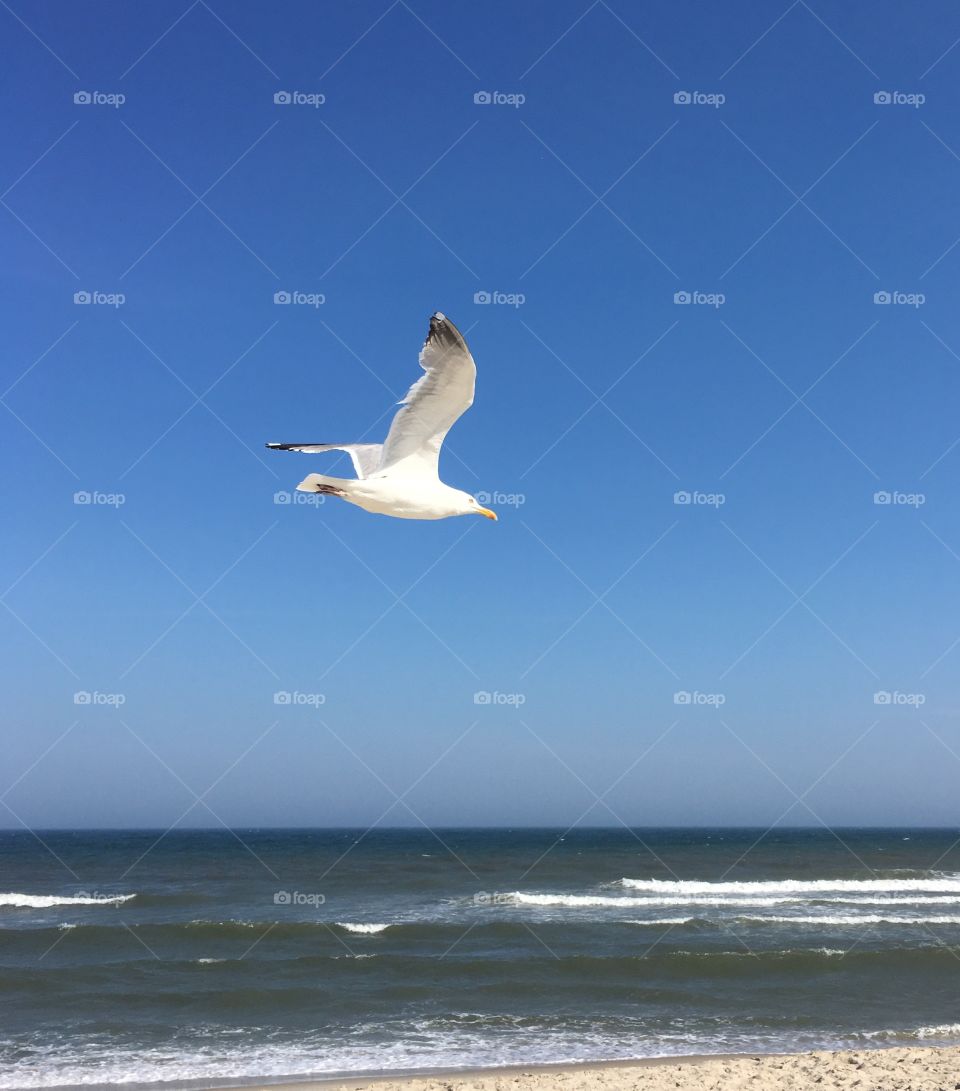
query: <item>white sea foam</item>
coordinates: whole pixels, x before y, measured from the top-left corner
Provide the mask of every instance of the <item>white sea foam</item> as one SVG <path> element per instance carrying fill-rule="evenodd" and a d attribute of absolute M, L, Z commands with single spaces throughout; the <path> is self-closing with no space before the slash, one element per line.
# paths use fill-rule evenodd
<path fill-rule="evenodd" d="M 726 920 L 733 924 L 817 924 L 823 926 L 857 924 L 960 924 L 960 916 L 881 916 L 876 913 L 853 913 L 845 915 L 826 914 L 822 916 L 783 916 L 770 914 L 769 916 L 732 916 Z M 697 922 L 710 923 L 701 916 L 668 916 L 668 918 L 655 918 L 626 921 L 625 924 L 693 924 Z"/>
<path fill-rule="evenodd" d="M 530 906 L 582 908 L 595 907 L 619 908 L 689 906 L 738 907 L 761 907 L 792 904 L 808 904 L 812 900 L 851 905 L 878 906 L 901 904 L 916 906 L 943 904 L 960 905 L 960 896 L 903 896 L 869 897 L 844 895 L 828 898 L 821 895 L 812 898 L 792 895 L 766 897 L 758 896 L 748 897 L 687 894 L 672 896 L 628 896 L 553 894 L 538 894 L 513 892 L 504 904 L 526 905 Z"/>
<path fill-rule="evenodd" d="M 342 928 L 349 932 L 356 934 L 377 934 L 383 932 L 391 926 L 389 923 L 360 923 L 336 922 L 338 927 Z"/>
<path fill-rule="evenodd" d="M 944 1024 L 929 1026 L 921 1026 L 914 1032 L 916 1036 L 921 1039 L 935 1037 L 950 1037 L 960 1035 L 960 1023 L 954 1023 L 952 1024 Z"/>
<path fill-rule="evenodd" d="M 912 1030 L 888 1029 L 862 1032 L 862 1037 L 869 1039 L 900 1040 L 907 1038 L 929 1039 L 933 1038 L 938 1039 L 942 1038 L 949 1039 L 960 1037 L 960 1023 L 921 1026 Z"/>
<path fill-rule="evenodd" d="M 825 926 L 850 926 L 874 924 L 879 925 L 960 925 L 960 916 L 933 915 L 918 917 L 902 917 L 871 914 L 847 915 L 824 915 L 819 916 L 793 915 L 775 915 L 753 916 L 741 915 L 725 918 L 727 923 L 738 924 L 795 924 Z M 672 918 L 631 919 L 624 923 L 637 925 L 677 925 L 695 923 L 713 923 L 704 917 L 689 916 Z"/>
<path fill-rule="evenodd" d="M 624 923 L 645 926 L 668 926 L 688 924 L 698 919 L 694 917 L 675 917 L 673 918 L 659 918 L 628 920 Z"/>
<path fill-rule="evenodd" d="M 0 893 L 0 907 L 33 908 L 43 909 L 60 906 L 83 905 L 118 905 L 135 898 L 136 894 L 129 894 L 110 896 L 81 894 L 70 896 L 36 895 L 10 892 L 12 893 Z"/>
<path fill-rule="evenodd" d="M 530 894 L 515 892 L 509 896 L 515 904 L 529 906 L 583 908 L 591 907 L 632 908 L 648 906 L 689 904 L 684 900 L 665 898 L 654 898 L 622 896 L 555 894 Z M 721 899 L 715 899 L 715 904 L 731 904 Z M 756 904 L 755 899 L 746 904 Z"/>
<path fill-rule="evenodd" d="M 825 915 L 815 916 L 798 916 L 776 915 L 751 917 L 747 916 L 738 916 L 734 920 L 752 923 L 786 923 L 820 925 L 852 925 L 875 924 L 898 925 L 925 925 L 938 924 L 947 925 L 960 924 L 960 916 L 933 915 L 916 917 L 889 916 L 874 914 L 840 915 Z"/>
<path fill-rule="evenodd" d="M 809 896 L 820 892 L 867 893 L 896 893 L 915 892 L 960 894 L 960 876 L 943 876 L 938 878 L 846 880 L 837 879 L 749 881 L 737 882 L 715 881 L 677 881 L 623 878 L 620 885 L 631 889 L 648 891 L 652 894 L 721 895 L 755 895 L 800 894 Z"/>

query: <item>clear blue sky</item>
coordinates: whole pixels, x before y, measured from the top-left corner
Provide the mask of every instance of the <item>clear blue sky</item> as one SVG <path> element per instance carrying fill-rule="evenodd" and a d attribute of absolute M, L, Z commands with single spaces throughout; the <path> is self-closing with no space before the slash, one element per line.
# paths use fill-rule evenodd
<path fill-rule="evenodd" d="M 960 314 L 960 46 L 960 10 L 948 3 L 525 3 L 93 4 L 11 2 L 3 7 L 3 253 L 5 436 L 2 656 L 4 826 L 568 823 L 955 823 L 959 752 Z M 417 349 L 436 308 L 465 331 L 479 366 L 477 403 L 453 430 L 441 466 L 446 481 L 473 491 L 523 496 L 522 507 L 500 503 L 501 519 L 413 523 L 378 518 L 334 501 L 319 508 L 273 502 L 306 472 L 345 463 L 263 451 L 264 441 L 380 440 L 392 402 L 417 375 Z M 274 303 L 275 292 L 323 293 L 322 305 Z M 74 493 L 122 494 L 123 505 L 74 503 Z M 874 503 L 875 492 L 921 494 L 924 503 Z M 324 696 L 319 704 L 275 704 L 275 692 Z M 674 493 L 722 494 L 725 503 L 674 503 Z M 326 99 L 275 104 L 278 91 Z M 524 299 L 477 304 L 478 291 Z"/>

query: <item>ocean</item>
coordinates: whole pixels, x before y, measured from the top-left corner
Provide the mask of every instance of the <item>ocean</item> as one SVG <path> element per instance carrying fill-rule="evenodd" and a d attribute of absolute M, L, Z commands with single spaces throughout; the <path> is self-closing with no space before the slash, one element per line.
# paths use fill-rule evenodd
<path fill-rule="evenodd" d="M 0 832 L 0 1088 L 170 1084 L 185 1087 L 349 1074 L 728 1052 L 960 1043 L 960 831 L 896 829 L 821 830 L 619 829 L 446 829 L 163 831 Z"/>

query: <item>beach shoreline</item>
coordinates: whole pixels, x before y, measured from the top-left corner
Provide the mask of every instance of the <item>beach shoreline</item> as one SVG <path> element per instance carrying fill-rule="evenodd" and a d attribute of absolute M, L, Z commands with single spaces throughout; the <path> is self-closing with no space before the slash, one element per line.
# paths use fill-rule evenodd
<path fill-rule="evenodd" d="M 310 1077 L 211 1085 L 222 1091 L 248 1091 L 252 1088 L 274 1091 L 356 1091 L 372 1088 L 376 1091 L 509 1091 L 539 1091 L 547 1091 L 561 1083 L 566 1091 L 727 1091 L 748 1087 L 754 1091 L 795 1091 L 818 1084 L 821 1090 L 862 1088 L 872 1091 L 951 1091 L 960 1084 L 960 1046 L 916 1045 L 833 1051 L 823 1050 L 794 1053 L 746 1053 L 677 1055 L 621 1060 L 549 1063 L 483 1068 L 428 1070 L 348 1076 Z"/>

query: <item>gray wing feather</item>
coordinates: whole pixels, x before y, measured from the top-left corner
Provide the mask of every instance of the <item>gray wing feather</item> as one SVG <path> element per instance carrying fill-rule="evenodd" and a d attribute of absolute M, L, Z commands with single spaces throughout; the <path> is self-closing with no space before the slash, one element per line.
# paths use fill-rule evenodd
<path fill-rule="evenodd" d="M 383 448 L 380 470 L 396 469 L 404 473 L 437 475 L 440 448 L 449 429 L 473 402 L 477 368 L 464 339 L 454 324 L 438 311 L 431 317 L 429 331 L 420 354 L 419 362 L 425 373 L 407 392 L 393 421 Z"/>
<path fill-rule="evenodd" d="M 349 454 L 358 478 L 367 478 L 376 472 L 380 464 L 383 445 L 379 444 L 304 444 L 266 443 L 267 448 L 278 450 L 296 451 L 304 453 L 321 453 L 331 451 L 343 451 Z"/>

